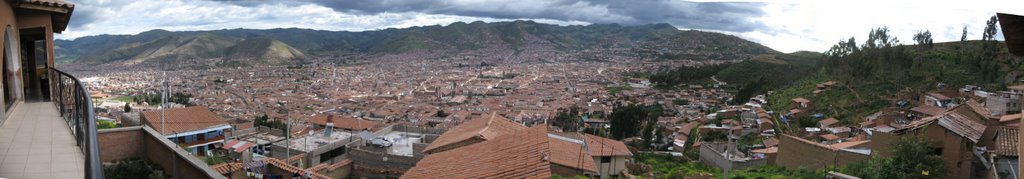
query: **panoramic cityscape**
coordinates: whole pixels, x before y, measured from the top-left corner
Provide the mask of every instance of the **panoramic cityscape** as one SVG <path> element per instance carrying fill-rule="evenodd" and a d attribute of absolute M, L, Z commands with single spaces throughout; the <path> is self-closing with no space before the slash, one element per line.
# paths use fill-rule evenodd
<path fill-rule="evenodd" d="M 1024 17 L 1018 2 L 987 1 L 976 5 L 939 2 L 927 5 L 897 2 L 882 8 L 866 2 L 728 2 L 563 0 L 541 1 L 205 1 L 12 0 L 0 2 L 0 25 L 4 25 L 0 115 L 0 178 L 672 178 L 829 178 L 833 179 L 944 178 L 1017 179 L 1022 174 L 1019 160 L 1024 100 Z"/>

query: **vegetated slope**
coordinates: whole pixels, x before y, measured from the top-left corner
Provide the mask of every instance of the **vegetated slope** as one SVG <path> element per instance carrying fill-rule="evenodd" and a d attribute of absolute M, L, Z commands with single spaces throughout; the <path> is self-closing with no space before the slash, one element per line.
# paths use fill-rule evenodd
<path fill-rule="evenodd" d="M 822 113 L 829 117 L 834 117 L 846 124 L 860 123 L 866 117 L 900 100 L 912 100 L 927 92 L 937 90 L 938 83 L 944 84 L 948 88 L 956 89 L 968 84 L 981 86 L 988 91 L 1005 90 L 1007 84 L 1013 83 L 1021 77 L 1022 64 L 1018 58 L 1008 54 L 1004 43 L 992 41 L 966 41 L 935 44 L 935 48 L 927 48 L 923 46 L 900 46 L 876 48 L 864 48 L 844 56 L 826 56 L 823 66 L 820 70 L 776 91 L 774 95 L 770 96 L 771 108 L 776 111 L 784 111 L 794 107 L 790 100 L 797 97 L 803 97 L 810 100 L 816 106 L 810 114 Z M 816 85 L 828 81 L 834 81 L 838 84 L 816 95 L 812 94 Z"/>
<path fill-rule="evenodd" d="M 530 21 L 488 23 L 480 22 L 466 23 L 458 22 L 445 26 L 430 26 L 358 32 L 343 32 L 300 29 L 278 29 L 260 30 L 238 29 L 207 31 L 191 31 L 175 32 L 160 30 L 153 30 L 134 35 L 105 35 L 84 37 L 73 40 L 58 40 L 54 43 L 60 54 L 57 61 L 96 64 L 129 61 L 134 63 L 157 60 L 167 60 L 233 58 L 253 58 L 259 63 L 286 63 L 288 58 L 300 58 L 306 56 L 326 56 L 344 54 L 402 53 L 419 50 L 435 50 L 455 52 L 481 50 L 511 50 L 515 52 L 526 50 L 552 50 L 570 52 L 592 49 L 626 49 L 650 59 L 729 60 L 745 59 L 757 55 L 777 52 L 762 45 L 725 34 L 696 31 L 681 31 L 668 24 L 656 24 L 636 26 L 624 26 L 609 24 L 562 26 L 537 23 Z"/>
<path fill-rule="evenodd" d="M 769 54 L 756 56 L 742 62 L 730 65 L 726 68 L 716 74 L 716 79 L 733 84 L 740 85 L 745 85 L 755 83 L 763 77 L 766 81 L 764 89 L 772 89 L 784 86 L 817 71 L 821 60 L 821 54 L 814 52 L 795 52 L 787 54 Z"/>
<path fill-rule="evenodd" d="M 635 50 L 641 55 L 649 58 L 664 59 L 683 59 L 692 60 L 715 59 L 744 60 L 757 55 L 768 54 L 779 54 L 779 52 L 764 46 L 760 44 L 745 40 L 735 36 L 717 33 L 712 33 L 690 30 L 677 33 L 667 38 L 654 41 L 645 45 Z"/>

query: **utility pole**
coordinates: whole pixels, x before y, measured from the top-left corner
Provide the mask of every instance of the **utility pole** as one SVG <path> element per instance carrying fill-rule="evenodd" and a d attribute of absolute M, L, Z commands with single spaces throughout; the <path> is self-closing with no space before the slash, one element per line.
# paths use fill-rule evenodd
<path fill-rule="evenodd" d="M 285 159 L 286 163 L 290 165 L 290 152 L 291 148 L 290 143 L 290 122 L 291 122 L 290 118 L 289 111 L 287 108 L 287 103 L 283 103 L 284 108 L 285 106 L 286 118 L 286 128 L 284 132 L 282 133 L 285 135 L 286 139 L 286 143 L 285 147 L 286 153 Z"/>
<path fill-rule="evenodd" d="M 162 82 L 163 87 L 161 93 L 161 102 L 160 106 L 161 112 L 161 133 L 162 135 L 165 131 L 164 132 L 165 124 L 165 113 L 167 93 L 169 87 L 167 79 L 166 71 L 164 71 L 163 74 L 163 84 Z"/>
<path fill-rule="evenodd" d="M 723 167 L 723 179 L 727 179 L 729 175 L 728 174 L 730 169 L 731 171 L 732 167 L 732 162 L 730 157 L 730 153 L 729 146 L 732 141 L 731 136 L 733 135 L 733 131 L 730 125 L 729 134 L 727 137 L 727 141 L 725 149 L 725 158 L 728 163 L 724 169 Z"/>

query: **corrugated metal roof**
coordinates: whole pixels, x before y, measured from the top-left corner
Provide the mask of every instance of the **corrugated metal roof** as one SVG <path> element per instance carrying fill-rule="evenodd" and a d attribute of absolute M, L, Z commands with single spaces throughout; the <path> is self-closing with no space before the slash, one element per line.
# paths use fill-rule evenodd
<path fill-rule="evenodd" d="M 948 113 L 938 119 L 939 125 L 963 137 L 967 138 L 976 143 L 981 137 L 986 127 L 985 125 L 981 124 L 969 119 L 962 115 L 955 113 Z"/>

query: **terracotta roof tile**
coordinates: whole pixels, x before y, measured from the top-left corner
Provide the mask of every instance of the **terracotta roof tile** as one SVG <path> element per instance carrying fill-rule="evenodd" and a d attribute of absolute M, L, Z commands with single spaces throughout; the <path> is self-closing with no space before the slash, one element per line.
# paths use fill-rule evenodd
<path fill-rule="evenodd" d="M 842 149 L 854 147 L 859 146 L 867 143 L 871 141 L 869 140 L 864 140 L 860 141 L 851 141 L 833 144 L 829 146 L 838 149 Z"/>
<path fill-rule="evenodd" d="M 768 148 L 752 150 L 750 151 L 753 153 L 777 153 L 778 151 L 778 147 L 770 147 Z"/>
<path fill-rule="evenodd" d="M 546 126 L 539 125 L 532 128 L 491 140 L 454 149 L 444 152 L 429 155 L 425 157 L 403 175 L 402 178 L 551 178 L 550 168 L 552 155 L 557 153 L 551 152 Z"/>
<path fill-rule="evenodd" d="M 338 116 L 326 114 L 327 115 L 318 115 L 309 120 L 310 123 L 316 124 L 322 126 L 327 126 L 328 121 L 329 122 L 333 123 L 334 127 L 344 129 L 357 131 L 362 130 L 370 130 L 375 128 L 382 123 L 373 121 L 358 119 L 353 118 L 345 116 Z"/>
<path fill-rule="evenodd" d="M 931 116 L 941 115 L 942 113 L 946 111 L 946 109 L 940 108 L 935 106 L 925 105 L 915 107 L 910 110 L 912 111 L 922 113 Z"/>
<path fill-rule="evenodd" d="M 456 127 L 444 133 L 431 143 L 424 149 L 424 153 L 432 153 L 443 152 L 434 150 L 437 149 L 471 139 L 492 140 L 498 136 L 513 133 L 527 129 L 527 127 L 513 122 L 493 112 L 490 117 L 486 119 L 481 119 L 471 120 Z"/>
<path fill-rule="evenodd" d="M 1008 156 L 1018 156 L 1019 134 L 1019 129 L 1012 127 L 1001 127 L 998 132 L 996 140 L 996 149 L 992 152 L 999 155 Z"/>
<path fill-rule="evenodd" d="M 800 97 L 792 99 L 792 102 L 799 103 L 807 103 L 811 101 L 807 99 L 802 97 Z"/>
<path fill-rule="evenodd" d="M 824 134 L 819 136 L 821 137 L 821 138 L 827 141 L 838 140 L 839 138 L 838 136 L 831 134 Z"/>
<path fill-rule="evenodd" d="M 1005 115 L 1001 116 L 999 121 L 1002 123 L 1008 122 L 1017 121 L 1021 120 L 1022 117 L 1024 117 L 1024 114 L 1008 114 L 1010 115 Z"/>
<path fill-rule="evenodd" d="M 231 162 L 229 163 L 223 163 L 211 166 L 209 167 L 211 168 L 219 173 L 223 175 L 228 175 L 233 172 L 239 170 L 243 168 L 241 163 L 239 162 Z"/>
<path fill-rule="evenodd" d="M 833 118 L 827 118 L 829 119 L 825 119 L 818 122 L 820 125 L 827 126 L 831 126 L 840 122 L 837 119 Z"/>
<path fill-rule="evenodd" d="M 587 149 L 592 148 L 590 146 L 586 147 L 578 143 L 563 140 L 549 137 L 549 148 L 552 152 L 549 156 L 551 162 L 557 164 L 567 167 L 585 170 L 597 173 L 597 167 L 591 156 L 587 154 Z"/>
<path fill-rule="evenodd" d="M 194 106 L 192 107 L 166 109 L 164 113 L 166 118 L 163 123 L 166 125 L 162 134 L 166 135 L 206 129 L 225 126 L 229 126 L 228 122 L 209 110 L 208 108 L 199 106 Z M 154 110 L 141 113 L 144 120 L 146 120 L 147 124 L 154 129 L 161 130 L 161 114 L 160 110 Z"/>
<path fill-rule="evenodd" d="M 263 161 L 278 168 L 294 174 L 299 174 L 314 179 L 329 179 L 331 178 L 313 171 L 307 170 L 297 167 L 293 166 L 282 161 L 278 159 L 268 157 L 263 159 Z"/>
<path fill-rule="evenodd" d="M 593 156 L 632 156 L 632 154 L 628 148 L 623 142 L 589 134 L 585 134 L 586 138 L 588 153 Z"/>

